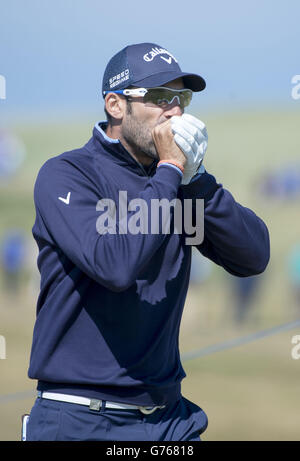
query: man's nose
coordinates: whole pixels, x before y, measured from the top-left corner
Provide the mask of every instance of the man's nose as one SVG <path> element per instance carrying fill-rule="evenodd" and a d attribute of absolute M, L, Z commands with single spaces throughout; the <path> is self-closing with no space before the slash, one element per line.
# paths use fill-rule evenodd
<path fill-rule="evenodd" d="M 184 113 L 183 112 L 182 107 L 181 109 L 177 96 L 172 102 L 172 103 L 168 105 L 167 109 L 165 110 L 164 115 L 166 118 L 170 118 L 175 115 L 180 116 Z"/>

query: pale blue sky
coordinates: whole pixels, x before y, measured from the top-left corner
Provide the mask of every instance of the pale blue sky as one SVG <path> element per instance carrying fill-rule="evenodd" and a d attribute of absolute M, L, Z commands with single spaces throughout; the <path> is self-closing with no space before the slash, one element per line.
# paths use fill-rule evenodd
<path fill-rule="evenodd" d="M 156 43 L 166 48 L 176 56 L 183 71 L 199 73 L 207 80 L 207 89 L 195 98 L 194 103 L 204 107 L 220 109 L 266 106 L 281 106 L 294 107 L 300 103 L 291 99 L 291 77 L 300 73 L 300 35 L 299 30 L 300 2 L 296 0 L 281 2 L 277 0 L 209 0 L 205 1 L 191 0 L 184 2 L 154 0 L 150 2 L 135 1 L 65 0 L 0 0 L 0 74 L 5 75 L 7 88 L 5 101 L 0 100 L 0 112 L 21 114 L 62 113 L 84 113 L 102 111 L 102 101 L 100 94 L 102 75 L 106 64 L 112 55 L 128 44 L 147 41 Z"/>

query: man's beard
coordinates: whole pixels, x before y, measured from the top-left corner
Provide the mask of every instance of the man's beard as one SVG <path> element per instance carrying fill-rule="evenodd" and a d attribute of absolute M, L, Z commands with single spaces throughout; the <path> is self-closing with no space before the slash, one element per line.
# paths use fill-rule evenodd
<path fill-rule="evenodd" d="M 136 154 L 142 152 L 148 156 L 153 159 L 158 159 L 159 157 L 154 143 L 152 137 L 151 130 L 146 124 L 142 122 L 132 113 L 132 109 L 129 102 L 127 106 L 127 114 L 130 115 L 126 117 L 126 122 L 122 126 L 122 134 L 124 138 Z"/>

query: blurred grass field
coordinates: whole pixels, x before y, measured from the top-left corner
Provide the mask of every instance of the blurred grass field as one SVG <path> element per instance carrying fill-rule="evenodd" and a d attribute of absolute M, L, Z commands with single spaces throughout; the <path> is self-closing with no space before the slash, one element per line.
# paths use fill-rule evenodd
<path fill-rule="evenodd" d="M 183 316 L 180 340 L 181 354 L 300 318 L 300 307 L 296 306 L 289 285 L 286 268 L 286 256 L 292 244 L 300 241 L 299 201 L 268 200 L 259 195 L 257 185 L 262 175 L 300 159 L 299 112 L 272 111 L 212 115 L 198 114 L 206 122 L 209 136 L 209 146 L 205 161 L 206 169 L 229 190 L 238 202 L 250 208 L 263 219 L 269 228 L 271 243 L 271 258 L 268 268 L 261 277 L 261 284 L 247 324 L 240 326 L 235 323 L 233 312 L 234 296 L 230 276 L 221 268 L 214 266 L 209 278 L 199 285 L 190 287 Z M 183 381 L 183 394 L 203 408 L 208 415 L 209 425 L 202 440 L 300 440 L 300 401 L 298 393 L 300 374 L 300 362 L 291 358 L 291 337 L 300 333 L 299 328 L 235 348 L 183 363 L 187 376 Z M 6 338 L 6 360 L 0 360 L 0 440 L 18 440 L 20 436 L 20 419 L 22 414 L 30 411 L 33 401 L 30 397 L 1 402 L 1 396 L 34 389 L 36 383 L 26 378 L 35 313 L 36 293 L 28 286 L 29 274 L 25 274 L 21 291 L 14 296 L 6 294 L 3 277 L 0 270 L 0 334 Z M 0 184 L 0 239 L 7 228 L 21 226 L 30 238 L 34 220 L 33 187 L 37 172 L 45 160 L 62 152 L 83 145 L 90 137 L 94 119 L 80 122 L 22 125 L 14 126 L 13 131 L 24 141 L 27 151 L 26 162 L 10 182 Z"/>

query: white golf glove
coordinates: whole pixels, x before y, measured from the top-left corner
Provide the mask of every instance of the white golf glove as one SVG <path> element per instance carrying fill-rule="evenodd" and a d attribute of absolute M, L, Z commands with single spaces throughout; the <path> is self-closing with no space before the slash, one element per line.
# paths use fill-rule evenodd
<path fill-rule="evenodd" d="M 187 159 L 181 184 L 188 184 L 197 173 L 205 171 L 204 167 L 201 165 L 207 148 L 208 137 L 206 128 L 204 123 L 190 114 L 184 114 L 181 116 L 173 116 L 171 119 L 172 132 L 174 133 L 174 140 L 178 146 L 183 152 Z"/>

